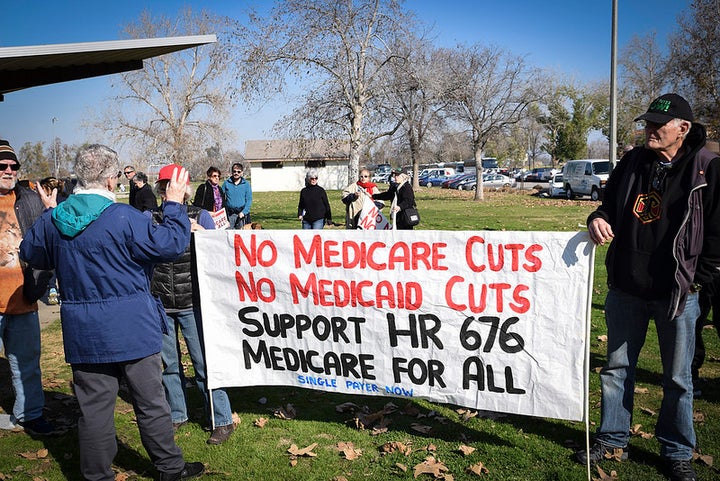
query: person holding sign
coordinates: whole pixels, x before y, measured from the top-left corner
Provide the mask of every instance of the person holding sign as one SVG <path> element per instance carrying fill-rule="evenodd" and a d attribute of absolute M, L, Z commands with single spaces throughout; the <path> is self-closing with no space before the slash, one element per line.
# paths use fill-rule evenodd
<path fill-rule="evenodd" d="M 206 416 L 210 414 L 209 396 L 206 386 L 206 372 L 203 348 L 201 316 L 193 274 L 194 253 L 189 245 L 184 253 L 175 261 L 156 265 L 153 275 L 151 286 L 151 292 L 161 300 L 166 313 L 171 322 L 167 333 L 163 337 L 162 359 L 165 366 L 162 377 L 166 395 L 170 406 L 173 425 L 176 429 L 187 423 L 188 419 L 184 383 L 178 337 L 178 331 L 182 332 L 195 372 L 195 381 L 204 401 Z M 232 414 L 228 397 L 224 390 L 218 388 L 212 392 L 214 409 L 213 430 L 207 444 L 220 444 L 228 440 L 234 429 Z M 167 187 L 172 171 L 180 166 L 171 164 L 161 168 L 156 185 L 156 191 L 163 201 L 159 209 L 153 212 L 153 219 L 157 224 L 162 221 Z M 186 205 L 186 212 L 191 224 L 191 231 L 215 229 L 215 225 L 210 215 L 206 210 Z M 185 200 L 191 198 L 189 189 Z"/>
<path fill-rule="evenodd" d="M 391 208 L 392 222 L 396 229 L 401 230 L 412 230 L 413 226 L 407 220 L 403 213 L 408 209 L 414 209 L 416 205 L 415 202 L 414 193 L 409 176 L 403 173 L 399 170 L 393 170 L 391 174 L 392 181 L 388 190 L 384 192 L 372 195 L 373 200 L 392 200 Z"/>
<path fill-rule="evenodd" d="M 360 214 L 363 209 L 365 195 L 372 195 L 380 192 L 376 184 L 370 181 L 371 177 L 370 171 L 366 169 L 362 169 L 359 174 L 359 180 L 351 184 L 342 191 L 342 201 L 346 206 L 346 214 L 345 221 L 346 229 L 358 229 L 360 224 L 359 220 Z M 378 207 L 382 208 L 384 204 L 377 200 Z"/>
<path fill-rule="evenodd" d="M 28 231 L 20 246 L 20 257 L 35 268 L 56 270 L 62 290 L 61 314 L 65 357 L 72 369 L 74 391 L 82 414 L 78 422 L 78 436 L 80 448 L 80 468 L 83 479 L 112 481 L 116 478 L 111 465 L 118 451 L 115 428 L 114 409 L 121 379 L 127 383 L 143 444 L 160 475 L 160 481 L 175 481 L 200 476 L 205 468 L 201 462 L 185 463 L 181 449 L 175 443 L 170 412 L 161 381 L 161 364 L 162 330 L 166 328 L 162 307 L 150 293 L 150 277 L 154 263 L 172 261 L 184 252 L 190 242 L 190 224 L 182 204 L 188 176 L 184 168 L 174 169 L 168 185 L 163 220 L 157 225 L 145 214 L 126 204 L 115 202 L 114 190 L 118 175 L 118 155 L 105 145 L 89 145 L 79 149 L 74 167 L 79 189 L 55 208 L 46 210 Z"/>
<path fill-rule="evenodd" d="M 591 450 L 575 453 L 577 462 L 595 464 L 604 460 L 607 454 L 614 458 L 626 459 L 632 417 L 636 366 L 645 338 L 650 317 L 655 320 L 663 368 L 663 399 L 655 432 L 671 481 L 691 481 L 697 479 L 691 463 L 696 442 L 693 420 L 693 387 L 690 367 L 694 350 L 695 322 L 699 314 L 698 292 L 711 284 L 720 264 L 720 158 L 705 148 L 706 128 L 695 122 L 691 108 L 685 99 L 675 94 L 665 94 L 653 101 L 646 112 L 634 121 L 645 121 L 645 144 L 626 153 L 610 176 L 602 203 L 588 218 L 588 231 L 593 242 L 599 245 L 611 242 L 606 260 L 609 287 L 605 307 L 608 341 L 607 361 L 600 374 L 602 393 L 601 423 Z"/>
<path fill-rule="evenodd" d="M 298 218 L 302 223 L 302 229 L 323 229 L 324 225 L 332 223 L 332 214 L 326 191 L 322 187 L 318 185 L 318 173 L 314 170 L 310 170 L 306 175 L 306 186 L 301 191 L 298 206 Z"/>

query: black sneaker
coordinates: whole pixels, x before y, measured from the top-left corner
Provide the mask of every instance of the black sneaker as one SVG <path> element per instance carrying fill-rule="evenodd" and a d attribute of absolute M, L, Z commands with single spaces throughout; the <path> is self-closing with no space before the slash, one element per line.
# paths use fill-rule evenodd
<path fill-rule="evenodd" d="M 671 481 L 697 481 L 697 476 L 691 465 L 691 460 L 669 460 L 667 463 Z"/>
<path fill-rule="evenodd" d="M 25 432 L 34 435 L 43 436 L 47 436 L 51 435 L 56 434 L 57 430 L 55 426 L 47 421 L 43 416 L 27 421 L 19 421 L 18 424 L 24 428 Z"/>
<path fill-rule="evenodd" d="M 605 445 L 597 441 L 590 448 L 589 457 L 586 450 L 580 450 L 575 453 L 574 460 L 580 464 L 587 465 L 588 456 L 590 461 L 590 465 L 593 466 L 602 461 L 613 459 L 617 461 L 624 461 L 628 459 L 628 447 L 621 448 Z"/>
<path fill-rule="evenodd" d="M 193 462 L 191 463 L 185 463 L 183 470 L 177 473 L 172 473 L 160 472 L 160 481 L 180 481 L 193 478 L 198 477 L 203 474 L 205 468 L 202 462 Z"/>

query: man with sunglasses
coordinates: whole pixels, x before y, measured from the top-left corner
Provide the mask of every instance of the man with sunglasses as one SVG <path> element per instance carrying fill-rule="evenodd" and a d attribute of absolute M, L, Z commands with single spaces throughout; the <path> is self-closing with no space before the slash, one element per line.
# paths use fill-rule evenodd
<path fill-rule="evenodd" d="M 222 189 L 225 195 L 225 206 L 229 222 L 229 229 L 241 229 L 246 224 L 250 224 L 250 210 L 252 202 L 252 193 L 250 184 L 243 178 L 243 166 L 239 163 L 233 163 L 231 169 L 231 175 L 223 184 Z"/>
<path fill-rule="evenodd" d="M 131 165 L 126 165 L 123 170 L 123 173 L 129 184 L 129 205 L 135 207 L 136 195 L 139 189 L 133 180 L 136 174 L 135 168 Z"/>
<path fill-rule="evenodd" d="M 22 264 L 18 256 L 18 250 L 22 237 L 45 208 L 53 205 L 50 200 L 46 206 L 36 192 L 20 185 L 17 180 L 20 164 L 14 151 L 7 141 L 0 139 L 0 348 L 4 350 L 9 363 L 15 398 L 12 415 L 3 415 L 0 421 L 0 428 L 11 429 L 20 426 L 33 435 L 51 435 L 56 429 L 42 416 L 45 402 L 41 377 L 40 360 L 41 343 L 37 299 L 45 292 L 50 273 L 45 271 L 38 272 Z"/>
<path fill-rule="evenodd" d="M 663 398 L 655 431 L 669 478 L 674 481 L 693 481 L 697 479 L 691 463 L 696 442 L 693 420 L 693 388 L 691 362 L 694 353 L 695 323 L 699 313 L 698 291 L 710 288 L 720 265 L 720 158 L 704 147 L 706 142 L 706 128 L 695 121 L 691 108 L 685 99 L 676 94 L 665 94 L 653 101 L 646 112 L 634 121 L 645 121 L 645 144 L 626 153 L 610 176 L 602 203 L 588 218 L 588 230 L 593 243 L 600 245 L 611 242 L 606 259 L 609 289 L 605 303 L 607 334 L 607 361 L 600 374 L 602 393 L 601 422 L 589 453 L 583 450 L 576 453 L 577 462 L 595 464 L 609 458 L 626 459 L 632 419 L 636 368 L 651 317 L 656 326 L 663 367 L 662 380 Z"/>

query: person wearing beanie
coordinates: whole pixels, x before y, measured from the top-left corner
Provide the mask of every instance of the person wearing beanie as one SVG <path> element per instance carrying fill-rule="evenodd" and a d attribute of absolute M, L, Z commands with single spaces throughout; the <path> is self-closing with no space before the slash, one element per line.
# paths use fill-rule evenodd
<path fill-rule="evenodd" d="M 720 263 L 720 157 L 706 148 L 706 129 L 696 122 L 689 104 L 682 96 L 670 92 L 653 100 L 646 112 L 634 120 L 645 122 L 645 144 L 626 153 L 610 175 L 602 203 L 588 218 L 587 225 L 591 240 L 598 245 L 610 244 L 606 259 L 608 290 L 605 306 L 607 333 L 607 361 L 600 374 L 602 392 L 601 419 L 592 448 L 575 453 L 576 462 L 593 465 L 611 458 L 627 459 L 632 417 L 636 367 L 648 329 L 649 320 L 654 318 L 663 365 L 662 381 L 663 397 L 655 432 L 668 476 L 674 481 L 695 481 L 697 477 L 691 464 L 696 441 L 693 423 L 693 385 L 691 369 L 695 340 L 695 326 L 699 313 L 698 292 L 712 288 Z"/>
<path fill-rule="evenodd" d="M 45 208 L 55 205 L 51 195 L 45 205 L 38 193 L 19 184 L 17 180 L 20 165 L 16 153 L 6 140 L 0 140 L 0 349 L 4 350 L 9 363 L 15 398 L 12 414 L 0 416 L 0 428 L 13 429 L 19 426 L 30 434 L 39 435 L 53 434 L 56 428 L 43 417 L 45 401 L 42 383 L 40 363 L 41 342 L 37 300 L 44 294 L 52 272 L 35 271 L 28 266 L 23 267 L 18 256 L 19 244 L 33 223 L 42 213 Z"/>

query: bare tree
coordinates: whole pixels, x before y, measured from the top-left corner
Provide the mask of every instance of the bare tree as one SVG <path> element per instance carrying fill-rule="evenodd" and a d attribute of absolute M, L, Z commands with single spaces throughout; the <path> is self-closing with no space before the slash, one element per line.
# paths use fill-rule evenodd
<path fill-rule="evenodd" d="M 633 107 L 646 106 L 654 99 L 663 93 L 667 86 L 668 76 L 667 64 L 656 38 L 656 33 L 654 31 L 641 37 L 634 35 L 623 49 L 620 57 L 621 77 L 625 90 L 629 96 L 625 100 L 630 100 L 634 103 Z"/>
<path fill-rule="evenodd" d="M 229 24 L 228 20 L 206 12 L 194 12 L 187 7 L 176 18 L 154 17 L 148 12 L 143 12 L 138 20 L 127 25 L 124 33 L 130 38 L 146 38 L 217 33 L 220 42 L 145 60 L 144 69 L 125 73 L 117 77 L 120 92 L 98 125 L 119 144 L 132 144 L 147 164 L 177 162 L 187 167 L 195 177 L 205 172 L 205 149 L 211 146 L 227 144 L 230 135 L 225 123 L 229 107 L 233 105 L 236 92 L 229 69 L 232 65 L 223 45 L 223 31 Z"/>
<path fill-rule="evenodd" d="M 717 108 L 720 103 L 720 24 L 717 19 L 720 12 L 720 0 L 693 0 L 688 11 L 678 17 L 679 31 L 670 38 L 670 59 L 668 63 L 676 89 L 684 93 L 693 106 L 694 113 L 707 124 L 710 135 L 716 137 L 720 135 L 720 113 Z"/>
<path fill-rule="evenodd" d="M 404 140 L 407 145 L 413 170 L 412 183 L 414 188 L 419 188 L 419 168 L 421 152 L 427 139 L 443 125 L 444 113 L 450 101 L 448 90 L 451 84 L 443 57 L 427 42 L 417 38 L 408 45 L 408 62 L 394 64 L 395 89 L 388 91 L 387 104 L 391 106 L 390 112 L 396 120 L 400 122 Z"/>
<path fill-rule="evenodd" d="M 361 156 L 375 140 L 395 132 L 400 124 L 387 125 L 378 103 L 394 78 L 384 73 L 395 63 L 404 61 L 403 55 L 395 49 L 408 43 L 398 40 L 411 22 L 411 16 L 402 10 L 397 0 L 277 0 L 269 15 L 263 16 L 251 12 L 248 24 L 237 26 L 239 53 L 240 77 L 245 94 L 251 99 L 267 99 L 287 90 L 288 85 L 304 88 L 299 107 L 276 126 L 296 137 L 336 138 L 342 135 L 350 144 L 349 183 L 357 178 Z"/>
<path fill-rule="evenodd" d="M 450 116 L 462 125 L 467 126 L 471 133 L 473 152 L 477 167 L 477 184 L 475 200 L 484 200 L 482 184 L 482 160 L 484 148 L 489 139 L 503 131 L 506 127 L 521 120 L 528 105 L 537 100 L 539 93 L 536 82 L 540 73 L 527 66 L 523 57 L 515 56 L 509 52 L 496 47 L 486 47 L 476 44 L 469 47 L 459 46 L 452 50 L 445 50 L 445 55 L 454 83 L 450 92 L 452 103 L 448 110 Z"/>

